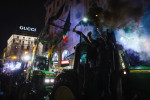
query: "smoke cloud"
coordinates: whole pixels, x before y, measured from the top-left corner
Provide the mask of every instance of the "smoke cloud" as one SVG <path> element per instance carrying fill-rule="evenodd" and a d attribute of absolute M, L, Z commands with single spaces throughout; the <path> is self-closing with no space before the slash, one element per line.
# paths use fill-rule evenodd
<path fill-rule="evenodd" d="M 104 6 L 105 5 L 102 9 L 102 7 L 98 7 L 98 4 L 97 7 L 93 8 L 90 9 L 90 12 L 95 11 L 95 12 L 97 11 L 96 15 L 97 14 L 98 15 L 96 20 L 95 23 L 97 23 L 102 27 L 107 27 L 115 29 L 117 28 L 121 28 L 128 24 L 130 21 L 135 20 L 133 21 L 138 22 L 140 20 L 144 13 L 144 8 L 149 2 L 149 0 L 105 0 Z M 91 14 L 91 18 L 93 15 L 95 14 Z M 96 22 L 97 21 L 99 22 Z"/>
<path fill-rule="evenodd" d="M 137 24 L 137 23 L 132 21 L 133 22 L 129 22 L 131 23 L 127 24 L 125 28 L 120 29 L 116 30 L 116 34 L 117 42 L 122 45 L 123 45 L 124 49 L 126 50 L 130 49 L 134 50 L 134 51 L 139 53 L 140 57 L 140 60 L 149 60 L 150 58 L 150 37 L 149 33 L 147 33 L 146 29 L 142 23 L 140 24 L 138 28 L 136 28 Z"/>

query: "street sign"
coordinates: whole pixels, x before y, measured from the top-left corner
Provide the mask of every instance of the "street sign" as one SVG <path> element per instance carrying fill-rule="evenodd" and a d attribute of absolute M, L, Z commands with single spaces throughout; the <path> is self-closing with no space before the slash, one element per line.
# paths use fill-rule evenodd
<path fill-rule="evenodd" d="M 69 66 L 69 60 L 65 60 L 61 61 L 61 66 L 64 67 Z"/>

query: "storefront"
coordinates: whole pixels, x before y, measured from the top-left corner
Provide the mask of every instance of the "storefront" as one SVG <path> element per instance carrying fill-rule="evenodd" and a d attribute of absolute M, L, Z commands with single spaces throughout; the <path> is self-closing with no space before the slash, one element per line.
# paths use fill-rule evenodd
<path fill-rule="evenodd" d="M 54 51 L 52 59 L 53 67 L 52 65 L 53 69 L 56 69 L 58 66 L 58 54 L 59 53 L 55 52 Z"/>
<path fill-rule="evenodd" d="M 68 50 L 64 50 L 62 53 L 62 60 L 65 60 L 66 57 L 69 56 L 69 51 Z"/>
<path fill-rule="evenodd" d="M 72 69 L 73 67 L 73 63 L 74 53 L 70 54 L 68 50 L 64 50 L 62 53 L 62 57 L 61 66 L 62 67 L 66 66 L 65 67 L 64 69 Z"/>

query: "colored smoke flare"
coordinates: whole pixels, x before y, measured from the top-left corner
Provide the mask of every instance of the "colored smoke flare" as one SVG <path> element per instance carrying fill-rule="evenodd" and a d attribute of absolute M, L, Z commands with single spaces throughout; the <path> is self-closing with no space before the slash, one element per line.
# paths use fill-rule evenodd
<path fill-rule="evenodd" d="M 123 46 L 125 51 L 131 52 L 127 54 L 129 54 L 135 58 L 133 59 L 137 59 L 138 56 L 139 58 L 140 64 L 142 60 L 142 63 L 146 63 L 145 64 L 150 66 L 150 33 L 149 29 L 146 28 L 150 28 L 150 25 L 149 27 L 147 26 L 150 21 L 150 11 L 148 15 L 147 12 L 145 16 L 143 16 L 143 17 L 140 24 L 136 22 L 133 21 L 127 24 L 125 28 L 119 29 L 115 31 L 116 35 L 117 42 Z M 138 63 L 138 61 L 136 65 L 140 65 Z M 139 27 L 136 26 L 138 25 Z"/>

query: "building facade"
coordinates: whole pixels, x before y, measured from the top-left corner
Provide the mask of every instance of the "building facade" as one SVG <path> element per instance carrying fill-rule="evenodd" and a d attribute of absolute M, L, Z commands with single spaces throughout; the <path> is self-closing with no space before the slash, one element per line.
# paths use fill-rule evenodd
<path fill-rule="evenodd" d="M 24 31 L 20 32 L 14 32 L 7 41 L 7 46 L 5 52 L 5 60 L 11 60 L 13 56 L 15 56 L 17 61 L 22 61 L 24 60 L 23 55 L 28 54 L 30 56 L 30 60 L 31 60 L 33 49 L 34 45 L 35 47 L 35 43 L 37 40 L 37 33 L 23 32 Z M 43 49 L 42 51 L 43 45 L 41 44 L 39 44 L 38 51 L 37 53 L 40 55 L 42 55 L 42 53 Z"/>
<path fill-rule="evenodd" d="M 63 40 L 58 44 L 56 49 L 54 51 L 53 59 L 55 59 L 54 63 L 55 62 L 59 62 L 56 64 L 55 65 L 59 67 L 61 66 L 61 61 L 63 60 L 69 55 L 74 53 L 74 48 L 80 41 L 80 36 L 72 31 L 73 28 L 84 18 L 89 10 L 90 6 L 91 6 L 95 3 L 101 6 L 103 5 L 103 0 L 68 0 L 47 0 L 47 2 L 45 4 L 46 12 L 45 23 L 46 25 L 50 17 L 54 16 L 59 12 L 62 5 L 65 4 L 63 11 L 59 19 L 57 19 L 54 23 L 59 26 L 63 27 L 68 16 L 69 10 L 70 12 L 70 22 L 71 24 L 70 29 L 67 33 L 67 41 L 64 42 Z M 59 34 L 62 34 L 62 29 L 58 27 L 51 25 L 50 24 L 49 32 L 50 33 L 45 35 L 45 39 L 50 39 L 48 40 L 52 41 L 56 38 L 58 38 Z M 88 32 L 93 31 L 93 28 L 90 26 L 85 26 L 81 25 L 76 28 L 76 29 L 83 32 L 86 36 Z M 45 50 L 44 52 L 46 52 Z"/>

